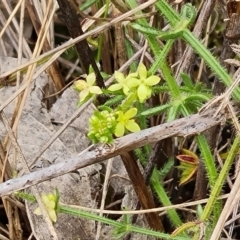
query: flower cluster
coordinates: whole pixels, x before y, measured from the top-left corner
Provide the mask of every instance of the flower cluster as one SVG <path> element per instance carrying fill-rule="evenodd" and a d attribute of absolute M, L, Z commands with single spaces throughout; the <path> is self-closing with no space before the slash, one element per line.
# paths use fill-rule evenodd
<path fill-rule="evenodd" d="M 116 125 L 116 117 L 114 113 L 110 109 L 108 110 L 104 110 L 100 112 L 99 111 L 95 111 L 93 115 L 90 117 L 89 122 L 89 131 L 88 136 L 92 141 L 94 143 L 99 143 L 97 142 L 104 143 L 112 143 L 113 141 L 113 133 L 115 129 Z"/>
<path fill-rule="evenodd" d="M 45 195 L 47 194 L 43 194 L 41 197 L 42 200 L 46 208 L 48 214 L 50 218 L 53 222 L 57 222 L 56 207 L 58 199 L 57 195 L 51 194 Z M 34 212 L 34 214 L 38 215 L 42 215 L 41 209 L 38 207 Z"/>
<path fill-rule="evenodd" d="M 92 141 L 94 143 L 99 143 L 97 142 L 106 143 L 112 143 L 113 141 L 113 134 L 117 137 L 123 136 L 127 128 L 130 132 L 135 132 L 140 131 L 140 128 L 133 118 L 137 113 L 137 109 L 136 108 L 132 108 L 128 110 L 128 111 L 124 113 L 123 111 L 116 111 L 116 112 L 109 108 L 108 110 L 104 110 L 100 112 L 99 111 L 95 111 L 93 115 L 91 117 L 89 121 L 89 126 L 90 124 L 88 136 Z"/>
<path fill-rule="evenodd" d="M 158 76 L 156 76 L 152 75 L 148 77 L 148 73 L 146 68 L 144 64 L 141 63 L 139 66 L 138 71 L 134 73 L 131 73 L 125 78 L 123 74 L 117 71 L 116 70 L 114 75 L 117 82 L 117 83 L 112 85 L 107 89 L 110 91 L 114 92 L 122 89 L 123 93 L 126 95 L 128 95 L 130 91 L 136 91 L 137 93 L 138 99 L 140 103 L 142 103 L 151 96 L 152 92 L 152 86 L 153 86 L 159 83 L 160 79 Z"/>
<path fill-rule="evenodd" d="M 149 76 L 145 65 L 141 63 L 137 71 L 129 74 L 125 77 L 121 72 L 115 71 L 114 75 L 115 77 L 116 83 L 112 84 L 107 90 L 115 95 L 125 95 L 125 99 L 123 101 L 115 110 L 105 106 L 101 108 L 102 111 L 96 110 L 89 120 L 89 131 L 88 136 L 92 141 L 94 143 L 113 143 L 114 136 L 119 137 L 123 136 L 126 131 L 133 132 L 141 131 L 139 125 L 135 122 L 134 118 L 137 114 L 137 108 L 133 107 L 136 101 L 143 103 L 149 98 L 151 97 L 152 91 L 152 86 L 158 84 L 161 78 L 153 75 Z M 86 78 L 86 81 L 82 80 L 79 80 L 74 83 L 74 88 L 79 92 L 80 104 L 92 97 L 103 93 L 101 89 L 97 86 L 95 86 L 96 77 L 94 73 L 90 73 Z"/>

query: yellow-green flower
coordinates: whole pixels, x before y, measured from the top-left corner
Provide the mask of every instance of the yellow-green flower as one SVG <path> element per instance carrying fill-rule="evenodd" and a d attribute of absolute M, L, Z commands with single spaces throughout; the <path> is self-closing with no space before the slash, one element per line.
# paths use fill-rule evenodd
<path fill-rule="evenodd" d="M 154 75 L 147 77 L 147 70 L 144 64 L 141 63 L 139 66 L 138 71 L 139 78 L 132 77 L 128 78 L 128 85 L 130 89 L 137 87 L 137 93 L 139 100 L 141 103 L 151 96 L 152 90 L 151 86 L 156 85 L 158 82 L 159 84 L 160 79 L 158 76 L 154 76 Z"/>
<path fill-rule="evenodd" d="M 113 135 L 115 130 L 116 124 L 116 114 L 111 108 L 107 107 L 104 108 L 106 109 L 100 112 L 96 110 L 93 115 L 90 117 L 89 122 L 89 131 L 88 136 L 92 141 L 94 143 L 100 143 L 98 142 L 105 143 L 110 143 L 110 145 L 113 141 Z"/>
<path fill-rule="evenodd" d="M 112 92 L 117 91 L 122 89 L 124 94 L 127 95 L 128 95 L 129 91 L 129 88 L 127 84 L 127 80 L 124 76 L 123 73 L 119 72 L 120 71 L 115 71 L 115 74 L 114 72 L 115 80 L 119 83 L 113 84 L 107 89 Z"/>
<path fill-rule="evenodd" d="M 129 130 L 131 132 L 135 132 L 140 131 L 140 128 L 138 124 L 132 118 L 137 114 L 137 110 L 136 108 L 132 108 L 127 111 L 128 112 L 123 113 L 122 111 L 118 111 L 118 117 L 117 121 L 118 121 L 117 125 L 115 129 L 115 134 L 118 138 L 119 137 L 123 136 L 125 132 L 125 128 Z"/>
<path fill-rule="evenodd" d="M 49 195 L 43 194 L 41 197 L 42 200 L 46 208 L 48 214 L 50 218 L 53 222 L 56 222 L 57 220 L 56 209 L 55 211 L 56 203 L 56 196 L 52 194 L 47 194 Z M 38 207 L 34 212 L 34 214 L 38 215 L 42 215 L 41 209 Z"/>
<path fill-rule="evenodd" d="M 95 72 L 94 74 L 93 72 L 88 75 L 87 74 L 86 80 L 79 80 L 74 83 L 74 89 L 80 92 L 79 96 L 80 98 L 80 102 L 83 102 L 90 94 L 94 95 L 95 94 L 101 94 L 102 92 L 102 91 L 99 86 L 95 86 L 96 78 Z"/>

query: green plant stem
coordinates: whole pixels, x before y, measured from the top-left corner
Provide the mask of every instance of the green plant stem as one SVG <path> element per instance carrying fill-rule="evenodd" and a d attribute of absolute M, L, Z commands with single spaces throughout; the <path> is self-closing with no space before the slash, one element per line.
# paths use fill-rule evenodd
<path fill-rule="evenodd" d="M 168 40 L 164 46 L 164 47 L 161 52 L 160 54 L 155 60 L 148 72 L 149 72 L 149 75 L 154 75 L 157 70 L 158 70 L 159 66 L 161 66 L 161 63 L 164 62 L 167 57 L 168 54 L 174 42 L 174 40 L 170 39 L 172 40 Z"/>
<path fill-rule="evenodd" d="M 134 102 L 135 102 L 137 98 L 137 94 L 136 92 L 133 92 L 129 93 L 129 94 L 122 103 L 121 106 L 122 111 L 124 112 L 128 110 L 132 107 Z"/>
<path fill-rule="evenodd" d="M 167 64 L 165 60 L 161 62 L 157 61 L 160 65 L 159 66 L 169 87 L 172 97 L 176 98 L 179 97 L 181 93 L 179 88 L 174 78 L 171 73 L 171 70 Z M 162 182 L 159 181 L 158 182 L 156 178 L 151 181 L 154 181 L 153 185 L 156 193 L 159 197 L 160 196 L 164 195 L 166 197 L 162 197 L 163 202 L 162 203 L 164 206 L 171 205 L 171 201 L 169 199 L 165 190 L 162 185 Z M 146 35 L 146 37 L 148 41 L 150 47 L 154 53 L 155 56 L 159 56 L 161 54 L 162 50 L 159 45 L 158 41 L 154 37 Z M 174 226 L 178 226 L 182 223 L 176 211 L 173 209 L 174 210 L 170 210 L 170 215 L 168 210 L 167 213 L 172 223 L 178 224 Z M 138 3 L 134 0 L 126 0 L 126 2 L 130 7 L 132 9 L 138 6 Z M 143 19 L 138 19 L 138 23 L 143 25 L 146 26 L 150 27 L 146 19 L 142 18 Z M 173 44 L 171 40 L 169 40 L 166 49 L 167 50 L 169 46 L 169 45 Z M 153 69 L 158 68 L 156 64 Z M 154 171 L 158 171 L 155 168 Z"/>
<path fill-rule="evenodd" d="M 119 227 L 122 226 L 122 223 L 117 221 L 112 220 L 108 218 L 100 216 L 96 214 L 85 211 L 80 210 L 72 208 L 66 206 L 62 206 L 60 203 L 59 208 L 59 213 L 63 213 L 76 216 L 81 217 L 92 220 L 104 223 L 115 227 Z"/>
<path fill-rule="evenodd" d="M 202 155 L 207 173 L 207 174 L 210 184 L 211 188 L 213 186 L 217 178 L 217 172 L 216 167 L 214 163 L 214 159 L 211 152 L 209 145 L 204 135 L 203 134 L 196 136 L 197 143 L 200 149 L 200 151 Z"/>
<path fill-rule="evenodd" d="M 139 125 L 141 129 L 147 129 L 148 126 L 147 125 L 146 117 L 145 117 L 141 115 L 138 117 L 139 121 Z M 145 156 L 150 156 L 151 150 L 152 149 L 150 145 L 148 144 L 149 145 L 145 145 L 143 149 L 144 149 L 146 153 Z M 136 104 L 137 106 L 138 112 L 142 112 L 144 108 L 144 105 L 141 103 L 137 102 Z M 140 160 L 140 161 L 143 166 L 146 164 L 146 158 L 144 157 L 141 159 Z M 145 161 L 141 161 L 141 160 L 144 160 Z"/>
<path fill-rule="evenodd" d="M 185 28 L 182 31 L 181 37 L 200 55 L 211 68 L 220 79 L 228 86 L 232 83 L 231 78 L 218 62 L 211 54 L 189 30 Z M 212 155 L 208 144 L 204 135 L 198 135 L 197 138 L 197 142 L 204 160 L 205 167 L 206 169 L 211 187 L 212 187 L 217 177 L 217 173 L 216 168 L 214 164 L 214 159 Z M 161 61 L 163 62 L 159 64 L 170 90 L 171 97 L 176 100 L 181 97 L 181 93 L 175 80 L 172 75 L 170 70 L 165 61 Z M 181 19 L 179 15 L 167 4 L 165 0 L 161 0 L 156 3 L 157 8 L 160 10 L 163 15 L 167 18 L 171 25 L 172 25 L 174 29 Z M 146 34 L 149 44 L 156 57 L 160 55 L 162 50 L 160 50 L 153 37 Z M 184 106 L 181 106 L 181 112 L 186 116 L 192 113 L 190 110 Z M 145 26 L 149 25 L 143 20 L 139 21 L 139 23 Z M 170 114 L 168 121 L 173 119 L 176 114 Z M 160 193 L 161 191 L 160 189 L 156 190 L 155 191 Z M 171 44 L 175 40 L 169 40 Z M 171 214 L 172 213 L 168 214 L 172 220 Z M 238 93 L 234 95 L 238 97 Z M 165 48 L 168 49 L 169 45 Z M 166 199 L 162 200 L 160 201 L 165 201 Z M 162 204 L 166 205 L 166 202 Z M 154 69 L 156 68 L 154 65 Z"/>
<path fill-rule="evenodd" d="M 161 65 L 159 66 L 161 69 L 164 76 L 166 82 L 167 82 L 172 98 L 175 99 L 179 97 L 180 97 L 181 93 L 178 85 L 177 84 L 177 83 L 174 78 L 171 72 L 171 70 L 167 64 L 166 61 L 163 61 Z"/>
<path fill-rule="evenodd" d="M 89 212 L 77 209 L 72 208 L 65 205 L 59 204 L 59 198 L 60 196 L 58 191 L 56 188 L 56 194 L 57 198 L 56 201 L 57 207 L 56 212 L 59 213 L 63 213 L 79 217 L 85 218 L 91 220 L 96 221 L 115 227 L 116 229 L 125 230 L 125 235 L 129 232 L 133 232 L 151 236 L 164 239 L 183 240 L 187 240 L 186 238 L 180 237 L 177 236 L 173 237 L 171 235 L 151 230 L 131 225 L 127 223 L 123 222 L 115 221 L 105 217 Z M 37 202 L 35 197 L 31 194 L 30 194 L 23 192 L 16 192 L 15 194 L 19 197 L 25 200 L 27 200 L 31 202 Z"/>
<path fill-rule="evenodd" d="M 151 236 L 165 239 L 182 240 L 188 240 L 184 237 L 172 237 L 168 234 L 166 234 L 151 230 L 135 226 L 127 224 L 127 226 L 123 223 L 109 219 L 105 217 L 100 216 L 93 213 L 88 212 L 76 209 L 70 208 L 65 206 L 59 205 L 59 212 L 84 218 L 100 222 L 118 228 L 124 227 L 129 231 L 125 233 L 132 232 L 133 232 Z"/>
<path fill-rule="evenodd" d="M 207 176 L 210 184 L 211 190 L 213 186 L 214 185 L 218 175 L 215 164 L 214 163 L 214 158 L 211 152 L 211 150 L 205 136 L 202 134 L 201 134 L 196 137 L 197 144 L 200 150 L 205 168 L 207 173 Z M 209 208 L 213 209 L 213 214 L 212 221 L 215 223 L 217 220 L 219 216 L 219 214 L 222 208 L 222 205 L 220 201 L 215 204 L 211 205 L 211 207 Z M 185 116 L 189 115 L 187 112 L 187 110 L 185 108 L 186 112 Z"/>
<path fill-rule="evenodd" d="M 160 0 L 156 2 L 155 5 L 160 11 L 167 19 L 172 26 L 174 26 L 180 22 L 181 18 L 180 13 L 179 15 L 176 11 L 175 12 L 172 8 L 165 0 Z"/>
<path fill-rule="evenodd" d="M 154 168 L 150 181 L 150 182 L 158 197 L 163 204 L 164 206 L 168 206 L 172 205 L 171 201 L 170 201 L 168 196 L 167 195 L 165 190 L 162 185 L 162 184 L 159 183 L 160 179 L 160 177 L 156 168 Z M 181 225 L 182 223 L 182 222 L 175 210 L 171 209 L 167 211 L 169 217 L 173 225 L 177 227 Z"/>
<path fill-rule="evenodd" d="M 148 127 L 146 121 L 146 117 L 145 117 L 141 115 L 140 115 L 138 119 L 139 119 L 139 125 L 141 129 L 146 129 Z M 138 110 L 138 112 L 142 112 L 144 110 L 144 106 L 143 103 L 141 103 L 137 102 L 136 105 L 136 106 Z"/>
<path fill-rule="evenodd" d="M 231 166 L 235 158 L 238 153 L 240 145 L 240 138 L 238 135 L 234 140 L 233 144 L 226 159 L 218 177 L 213 187 L 208 201 L 201 216 L 200 220 L 202 221 L 206 221 L 208 220 L 210 215 L 214 208 L 213 207 L 215 204 L 223 186 L 225 182 Z"/>

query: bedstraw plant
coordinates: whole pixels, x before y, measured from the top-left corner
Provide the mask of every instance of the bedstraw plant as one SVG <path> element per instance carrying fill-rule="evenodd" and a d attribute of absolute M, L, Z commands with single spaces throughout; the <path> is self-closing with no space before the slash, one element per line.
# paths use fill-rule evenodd
<path fill-rule="evenodd" d="M 165 113 L 167 123 L 182 116 L 187 116 L 197 112 L 204 103 L 210 100 L 212 96 L 210 90 L 200 83 L 194 83 L 186 73 L 181 73 L 182 85 L 178 84 L 172 73 L 171 69 L 166 60 L 173 43 L 180 38 L 196 52 L 212 71 L 228 88 L 232 82 L 231 77 L 211 53 L 193 34 L 189 29 L 196 16 L 196 10 L 190 3 L 186 3 L 178 14 L 166 0 L 157 0 L 155 4 L 156 9 L 170 24 L 170 30 L 164 31 L 151 27 L 145 18 L 139 18 L 127 26 L 144 35 L 147 40 L 155 59 L 154 63 L 147 69 L 143 63 L 139 64 L 137 70 L 126 75 L 116 70 L 114 74 L 115 80 L 107 89 L 101 89 L 95 85 L 95 74 L 91 69 L 85 79 L 77 80 L 74 85 L 74 89 L 79 92 L 79 106 L 91 98 L 97 99 L 100 94 L 104 94 L 109 100 L 103 105 L 97 107 L 90 119 L 88 136 L 93 143 L 114 144 L 114 139 L 132 132 L 137 132 L 147 127 L 147 120 L 150 116 Z M 183 223 L 177 212 L 173 209 L 167 210 L 167 215 L 176 230 L 171 235 L 131 226 L 129 217 L 125 216 L 122 222 L 115 221 L 90 213 L 66 207 L 56 202 L 48 204 L 49 200 L 55 202 L 53 197 L 44 196 L 43 200 L 51 214 L 53 221 L 58 220 L 52 212 L 54 208 L 57 213 L 67 213 L 106 223 L 115 227 L 114 233 L 116 237 L 121 237 L 130 232 L 137 232 L 165 239 L 209 239 L 221 211 L 222 204 L 217 200 L 239 145 L 240 141 L 238 135 L 235 139 L 220 174 L 219 175 L 208 142 L 203 134 L 199 134 L 195 139 L 200 152 L 199 156 L 185 149 L 183 154 L 177 157 L 181 162 L 179 167 L 182 172 L 180 184 L 184 184 L 189 181 L 197 171 L 199 161 L 203 161 L 210 187 L 210 199 L 206 206 L 196 217 L 196 221 Z M 168 163 L 161 169 L 154 168 L 150 181 L 151 186 L 156 195 L 163 206 L 170 206 L 171 202 L 163 184 L 164 177 L 174 164 L 170 158 Z M 146 105 L 152 96 L 161 93 L 167 94 L 169 101 L 163 105 L 146 109 Z M 136 150 L 136 154 L 144 167 L 149 158 L 152 150 L 151 146 L 147 146 Z M 130 9 L 136 8 L 138 3 L 134 0 L 125 0 Z M 233 96 L 236 100 L 240 100 L 240 91 L 237 86 L 233 92 Z M 130 43 L 126 44 L 128 53 L 133 53 Z M 158 39 L 164 40 L 164 44 L 160 47 Z M 161 79 L 157 73 L 159 69 L 163 75 Z M 141 11 L 135 15 L 142 15 Z"/>

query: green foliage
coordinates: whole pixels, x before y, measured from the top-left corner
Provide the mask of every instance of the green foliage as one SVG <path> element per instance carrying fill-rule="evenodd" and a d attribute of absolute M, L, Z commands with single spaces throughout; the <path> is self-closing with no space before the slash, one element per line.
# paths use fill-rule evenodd
<path fill-rule="evenodd" d="M 91 220 L 100 222 L 114 227 L 114 229 L 112 233 L 114 238 L 121 238 L 130 232 L 146 235 L 163 239 L 181 240 L 185 240 L 187 239 L 179 236 L 170 237 L 171 235 L 151 230 L 138 227 L 131 225 L 131 219 L 129 214 L 123 214 L 123 221 L 117 221 L 107 218 L 103 216 L 100 216 L 91 212 L 84 211 L 79 209 L 67 206 L 60 203 L 60 195 L 57 188 L 55 194 L 50 193 L 48 194 L 42 194 L 41 198 L 52 221 L 55 222 L 57 221 L 57 214 L 67 214 Z M 32 202 L 36 202 L 36 198 L 32 195 L 23 193 L 23 194 L 18 192 L 17 195 L 23 199 L 28 200 Z M 38 208 L 33 212 L 37 215 L 41 215 L 41 210 Z"/>
<path fill-rule="evenodd" d="M 166 104 L 156 107 L 154 107 L 142 112 L 141 115 L 146 116 L 152 116 L 158 114 L 171 108 L 172 107 L 171 104 Z"/>
<path fill-rule="evenodd" d="M 152 74 L 148 74 L 146 67 L 142 64 L 140 64 L 137 72 L 131 73 L 126 76 L 116 70 L 114 74 L 116 82 L 111 85 L 107 90 L 102 90 L 97 86 L 95 86 L 96 76 L 92 71 L 86 78 L 86 81 L 82 80 L 79 80 L 74 83 L 74 89 L 79 92 L 80 100 L 80 104 L 81 104 L 88 100 L 90 96 L 95 96 L 98 94 L 107 93 L 110 99 L 104 106 L 99 106 L 89 120 L 89 130 L 88 137 L 91 139 L 93 143 L 113 143 L 114 136 L 119 137 L 123 136 L 127 132 L 135 132 L 140 131 L 140 126 L 136 123 L 134 118 L 137 116 L 138 110 L 134 105 L 141 104 L 151 97 L 152 93 L 152 88 L 160 81 L 159 77 Z M 121 103 L 113 109 L 107 106 L 113 106 L 117 103 Z M 139 120 L 141 123 L 143 119 L 139 115 Z M 104 111 L 98 111 L 102 109 Z"/>
<path fill-rule="evenodd" d="M 186 19 L 188 21 L 188 25 L 192 24 L 195 20 L 197 13 L 197 9 L 190 3 L 186 3 L 186 4 L 182 6 L 181 12 L 180 15 L 182 19 Z"/>
<path fill-rule="evenodd" d="M 178 98 L 169 98 L 172 100 L 166 104 L 160 106 L 154 107 L 140 113 L 144 116 L 150 116 L 158 114 L 164 111 L 166 112 L 169 117 L 169 119 L 174 119 L 180 114 L 185 115 L 185 110 L 187 109 L 192 113 L 196 112 L 202 105 L 203 103 L 208 101 L 210 99 L 211 95 L 208 89 L 206 89 L 204 85 L 200 83 L 193 84 L 191 80 L 186 74 L 182 74 L 183 81 L 183 85 L 180 89 L 182 90 L 179 95 Z M 155 92 L 157 88 L 163 91 L 163 89 L 165 89 L 167 93 L 169 89 L 165 86 L 163 87 L 155 87 Z"/>
<path fill-rule="evenodd" d="M 129 59 L 134 55 L 134 51 L 132 46 L 129 40 L 127 39 L 126 38 L 125 44 L 127 55 Z M 137 70 L 137 61 L 134 61 L 130 66 L 130 72 L 136 72 Z M 127 28 L 126 30 L 125 28 L 126 32 L 127 34 L 128 32 Z"/>
<path fill-rule="evenodd" d="M 189 3 L 183 5 L 180 15 L 171 7 L 166 0 L 159 0 L 155 4 L 157 10 L 164 16 L 171 26 L 168 31 L 164 31 L 151 27 L 146 19 L 141 18 L 130 24 L 133 29 L 144 34 L 152 51 L 155 60 L 148 71 L 144 65 L 140 64 L 137 70 L 133 67 L 134 71 L 125 76 L 117 71 L 114 73 L 116 82 L 109 87 L 107 93 L 112 98 L 105 104 L 116 108 L 101 111 L 96 111 L 93 118 L 90 119 L 90 129 L 89 136 L 94 143 L 100 142 L 107 143 L 113 142 L 113 137 L 125 135 L 125 130 L 134 131 L 140 130 L 135 126 L 140 126 L 142 130 L 147 127 L 146 122 L 146 118 L 153 115 L 164 113 L 166 117 L 167 122 L 174 120 L 181 116 L 187 116 L 198 111 L 200 107 L 212 97 L 210 91 L 200 82 L 194 82 L 186 73 L 181 73 L 183 84 L 179 86 L 166 60 L 174 42 L 181 37 L 201 58 L 226 86 L 230 86 L 232 82 L 231 77 L 206 47 L 190 32 L 189 28 L 195 20 L 196 14 L 196 9 Z M 222 205 L 215 202 L 224 181 L 230 165 L 224 169 L 224 173 L 219 181 L 219 186 L 215 185 L 218 175 L 213 156 L 209 145 L 204 135 L 199 134 L 196 139 L 207 174 L 211 189 L 213 189 L 214 196 L 205 209 L 200 217 L 202 221 L 208 221 L 206 232 L 211 232 Z M 151 185 L 159 199 L 164 206 L 170 205 L 171 203 L 163 186 L 161 180 L 163 176 L 172 166 L 170 162 L 160 171 L 154 169 L 153 174 L 150 181 Z M 186 233 L 185 229 L 193 227 L 194 231 L 200 231 L 200 227 L 196 222 L 183 224 L 175 209 L 167 210 L 168 216 L 174 226 L 179 227 L 176 231 L 186 234 L 186 239 L 189 239 Z M 168 102 L 160 106 L 150 107 L 146 110 L 144 105 L 151 96 L 157 93 L 165 93 L 168 97 Z M 195 174 L 197 166 L 183 161 L 180 167 L 185 174 L 181 182 L 187 182 Z M 150 155 L 151 148 L 136 149 L 136 153 L 141 162 L 145 164 L 146 160 Z M 123 225 L 116 230 L 116 236 L 121 237 L 133 227 L 128 225 L 128 219 L 126 218 Z M 165 82 L 159 87 L 160 78 L 153 74 L 160 69 Z M 237 86 L 232 94 L 235 99 L 240 100 L 240 90 Z M 137 2 L 134 0 L 125 0 L 131 9 L 137 7 Z M 89 91 L 93 85 L 88 84 L 88 95 L 97 93 Z M 132 54 L 132 49 L 127 42 L 128 54 Z M 164 46 L 159 45 L 158 38 L 164 41 Z M 230 158 L 229 163 L 236 154 L 234 149 L 234 153 Z M 130 122 L 134 123 L 134 127 L 130 127 Z M 238 141 L 233 147 L 238 146 Z M 207 220 L 208 216 L 211 221 Z M 210 211 L 215 208 L 217 210 Z"/>
<path fill-rule="evenodd" d="M 122 238 L 127 234 L 130 232 L 131 228 L 131 220 L 130 215 L 127 215 L 127 214 L 123 216 L 123 220 L 122 221 L 123 225 L 120 226 L 115 228 L 112 232 L 114 238 L 118 239 Z"/>
<path fill-rule="evenodd" d="M 155 192 L 157 196 L 160 201 L 164 206 L 168 206 L 172 205 L 172 204 L 163 186 L 162 182 L 158 181 L 161 179 L 161 175 L 159 175 L 159 172 L 154 168 L 152 176 L 150 180 L 151 185 Z M 167 210 L 167 215 L 169 218 L 172 224 L 177 227 L 181 225 L 182 223 L 182 222 L 179 216 L 175 210 L 176 209 L 171 209 Z"/>
<path fill-rule="evenodd" d="M 132 23 L 131 26 L 138 31 L 155 37 L 158 37 L 165 40 L 174 39 L 181 37 L 185 29 L 193 22 L 194 22 L 196 15 L 196 9 L 190 4 L 185 4 L 182 9 L 181 14 L 181 20 L 170 30 L 165 32 L 151 27 L 150 28 L 144 24 L 144 25 L 136 23 Z"/>
<path fill-rule="evenodd" d="M 170 158 L 163 166 L 158 172 L 159 177 L 159 181 L 163 182 L 164 179 L 171 169 L 173 168 L 174 164 L 174 158 Z"/>
<path fill-rule="evenodd" d="M 206 220 L 208 219 L 210 215 L 214 208 L 211 207 L 214 206 L 216 204 L 217 198 L 220 194 L 222 188 L 225 182 L 231 166 L 233 162 L 235 157 L 238 153 L 240 145 L 240 141 L 239 137 L 236 137 L 232 145 L 226 160 L 225 159 L 224 165 L 221 170 L 220 174 L 218 175 L 217 180 L 214 181 L 214 180 L 215 179 L 211 180 L 215 182 L 212 182 L 212 189 L 209 200 L 201 216 L 201 220 L 205 221 Z"/>
<path fill-rule="evenodd" d="M 107 110 L 100 111 L 96 110 L 94 113 L 90 118 L 89 123 L 89 131 L 88 136 L 92 141 L 94 143 L 99 143 L 97 142 L 104 143 L 112 143 L 113 141 L 113 134 L 115 130 L 116 126 L 117 116 L 115 112 L 110 108 Z"/>
<path fill-rule="evenodd" d="M 118 94 L 120 95 L 114 96 L 113 97 L 108 99 L 104 104 L 106 106 L 116 106 L 116 104 L 120 104 L 125 98 L 125 97 L 126 96 L 122 95 Z"/>
<path fill-rule="evenodd" d="M 134 152 L 142 165 L 145 166 L 146 162 L 147 162 L 148 156 L 146 156 L 146 154 L 143 148 L 138 148 L 134 150 Z"/>
<path fill-rule="evenodd" d="M 32 195 L 22 191 L 17 191 L 19 192 L 15 192 L 15 195 L 20 198 L 33 202 L 37 201 L 36 200 L 36 198 Z"/>
<path fill-rule="evenodd" d="M 83 2 L 80 7 L 80 10 L 83 11 L 87 9 L 93 5 L 94 4 L 100 1 L 98 0 L 90 0 L 86 1 L 83 1 Z"/>

